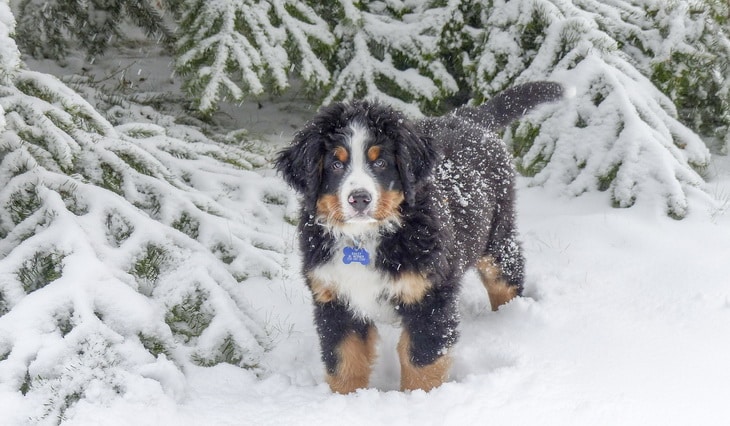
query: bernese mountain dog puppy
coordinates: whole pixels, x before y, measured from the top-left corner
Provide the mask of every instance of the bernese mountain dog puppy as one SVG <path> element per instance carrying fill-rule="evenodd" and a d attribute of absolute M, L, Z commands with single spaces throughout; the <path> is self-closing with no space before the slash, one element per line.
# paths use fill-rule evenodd
<path fill-rule="evenodd" d="M 496 132 L 540 103 L 561 99 L 563 88 L 555 82 L 534 82 L 510 88 L 479 107 L 464 106 L 445 116 L 412 121 L 393 108 L 370 100 L 331 104 L 323 109 L 295 135 L 292 145 L 278 153 L 276 168 L 302 197 L 298 229 L 304 277 L 313 296 L 315 320 L 328 382 L 334 392 L 347 393 L 367 386 L 376 353 L 376 322 L 399 322 L 403 329 L 397 348 L 401 366 L 401 390 L 431 389 L 446 381 L 450 364 L 449 352 L 458 337 L 457 295 L 462 276 L 471 266 L 477 269 L 494 309 L 522 293 L 524 261 L 515 227 L 514 176 L 511 158 Z"/>

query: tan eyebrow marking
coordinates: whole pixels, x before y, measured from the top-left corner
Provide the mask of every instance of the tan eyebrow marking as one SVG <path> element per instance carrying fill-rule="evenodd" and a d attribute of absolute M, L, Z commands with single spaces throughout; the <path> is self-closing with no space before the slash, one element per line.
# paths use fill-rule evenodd
<path fill-rule="evenodd" d="M 349 158 L 349 154 L 346 148 L 342 146 L 339 146 L 334 149 L 334 155 L 340 162 L 345 163 L 347 162 Z"/>
<path fill-rule="evenodd" d="M 374 161 L 380 156 L 381 148 L 380 146 L 373 146 L 367 150 L 367 156 L 370 161 Z"/>

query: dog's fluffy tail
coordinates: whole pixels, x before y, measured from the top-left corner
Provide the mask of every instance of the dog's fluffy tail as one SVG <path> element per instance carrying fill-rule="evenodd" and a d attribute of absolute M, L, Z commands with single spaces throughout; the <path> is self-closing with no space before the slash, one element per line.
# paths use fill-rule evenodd
<path fill-rule="evenodd" d="M 562 84 L 546 81 L 538 81 L 523 84 L 505 90 L 485 103 L 477 107 L 465 106 L 456 110 L 454 114 L 469 120 L 493 130 L 501 130 L 514 120 L 519 118 L 540 104 L 560 100 L 566 94 Z"/>

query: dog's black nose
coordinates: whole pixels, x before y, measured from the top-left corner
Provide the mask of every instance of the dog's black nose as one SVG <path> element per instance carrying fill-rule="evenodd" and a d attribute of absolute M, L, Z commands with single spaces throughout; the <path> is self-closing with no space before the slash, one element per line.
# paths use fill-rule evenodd
<path fill-rule="evenodd" d="M 356 190 L 351 193 L 348 198 L 349 203 L 355 210 L 359 212 L 363 212 L 368 206 L 372 200 L 371 195 L 367 191 L 363 190 Z"/>

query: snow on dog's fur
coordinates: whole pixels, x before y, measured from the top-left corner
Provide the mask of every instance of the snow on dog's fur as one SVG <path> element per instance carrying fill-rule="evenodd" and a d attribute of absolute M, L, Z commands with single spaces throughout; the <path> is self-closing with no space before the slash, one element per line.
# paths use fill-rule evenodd
<path fill-rule="evenodd" d="M 345 393 L 367 385 L 375 356 L 377 321 L 399 321 L 403 329 L 397 350 L 401 361 L 401 389 L 431 389 L 446 380 L 450 364 L 449 350 L 457 339 L 458 312 L 455 303 L 461 278 L 468 268 L 477 267 L 494 309 L 521 293 L 524 271 L 524 260 L 515 227 L 513 172 L 509 155 L 494 133 L 542 102 L 558 100 L 562 95 L 562 86 L 549 82 L 535 82 L 511 88 L 479 107 L 463 107 L 446 116 L 413 122 L 389 106 L 367 101 L 333 104 L 321 110 L 296 136 L 291 146 L 280 153 L 276 165 L 288 183 L 302 195 L 299 229 L 300 247 L 303 257 L 303 274 L 314 298 L 315 316 L 328 382 L 333 391 Z"/>

